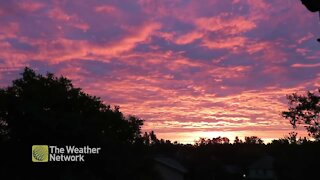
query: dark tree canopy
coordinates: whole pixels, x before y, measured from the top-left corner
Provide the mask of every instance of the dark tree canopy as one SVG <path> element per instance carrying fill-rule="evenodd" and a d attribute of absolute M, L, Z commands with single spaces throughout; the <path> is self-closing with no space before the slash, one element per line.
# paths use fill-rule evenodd
<path fill-rule="evenodd" d="M 304 124 L 310 136 L 314 137 L 314 138 L 319 140 L 320 136 L 320 89 L 319 87 L 318 92 L 312 92 L 308 91 L 305 95 L 299 95 L 295 93 L 291 95 L 287 96 L 287 98 L 289 101 L 289 107 L 288 111 L 286 111 L 282 112 L 282 116 L 290 120 L 290 122 L 293 126 L 294 128 L 299 124 Z"/>
<path fill-rule="evenodd" d="M 301 0 L 301 1 L 309 11 L 314 12 L 320 11 L 320 1 L 318 0 Z"/>
<path fill-rule="evenodd" d="M 97 97 L 86 94 L 79 88 L 75 88 L 72 84 L 70 80 L 64 77 L 56 77 L 50 73 L 45 76 L 36 73 L 31 69 L 25 68 L 21 78 L 13 81 L 12 85 L 6 88 L 0 89 L 0 135 L 2 141 L 29 142 L 34 144 L 39 143 L 48 144 L 53 143 L 64 144 L 62 143 L 83 144 L 103 144 L 111 142 L 118 142 L 133 143 L 140 137 L 141 129 L 143 122 L 142 120 L 132 116 L 127 118 L 120 112 L 119 107 L 112 108 L 108 105 L 106 105 Z"/>

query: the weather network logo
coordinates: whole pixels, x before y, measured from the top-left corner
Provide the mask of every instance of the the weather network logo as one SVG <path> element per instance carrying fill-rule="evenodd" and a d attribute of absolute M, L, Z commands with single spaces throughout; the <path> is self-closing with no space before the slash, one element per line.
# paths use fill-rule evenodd
<path fill-rule="evenodd" d="M 78 147 L 73 145 L 59 146 L 61 147 L 50 145 L 33 145 L 32 148 L 32 162 L 84 162 L 85 160 L 85 156 L 90 155 L 96 155 L 100 153 L 101 147 L 91 147 L 87 145 L 86 145 L 82 147 Z"/>
<path fill-rule="evenodd" d="M 47 145 L 33 145 L 32 148 L 32 161 L 35 162 L 48 162 L 49 150 Z"/>

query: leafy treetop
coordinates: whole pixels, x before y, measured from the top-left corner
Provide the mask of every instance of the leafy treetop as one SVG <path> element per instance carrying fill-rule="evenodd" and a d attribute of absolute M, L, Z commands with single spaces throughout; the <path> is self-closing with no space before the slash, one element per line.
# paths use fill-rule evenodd
<path fill-rule="evenodd" d="M 12 85 L 6 88 L 0 89 L 0 140 L 5 141 L 46 144 L 55 143 L 61 144 L 66 143 L 70 143 L 74 144 L 78 143 L 83 144 L 94 143 L 103 144 L 112 142 L 133 143 L 137 141 L 141 136 L 141 126 L 144 124 L 142 120 L 133 116 L 126 118 L 120 111 L 118 106 L 112 108 L 102 102 L 100 98 L 86 94 L 79 88 L 75 88 L 69 79 L 62 77 L 56 77 L 53 73 L 48 73 L 44 76 L 36 73 L 31 68 L 25 68 L 21 78 L 14 80 Z"/>

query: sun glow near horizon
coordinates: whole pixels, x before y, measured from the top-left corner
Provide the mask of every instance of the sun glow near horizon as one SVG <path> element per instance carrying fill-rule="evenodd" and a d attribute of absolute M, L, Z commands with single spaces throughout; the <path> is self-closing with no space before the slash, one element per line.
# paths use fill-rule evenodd
<path fill-rule="evenodd" d="M 262 139 L 265 144 L 270 143 L 273 141 L 271 140 L 276 140 L 281 138 L 285 138 L 289 133 L 293 131 L 298 133 L 298 137 L 305 137 L 310 138 L 305 130 L 288 130 L 286 131 L 267 131 L 263 132 L 247 131 L 232 132 L 218 131 L 205 132 L 201 131 L 190 132 L 174 133 L 158 133 L 156 132 L 157 137 L 160 139 L 170 139 L 172 142 L 177 141 L 178 143 L 187 144 L 193 144 L 198 140 L 201 138 L 206 138 L 210 139 L 218 137 L 227 137 L 230 141 L 230 143 L 234 143 L 235 137 L 237 137 L 243 141 L 244 141 L 245 137 L 257 136 L 257 137 Z"/>

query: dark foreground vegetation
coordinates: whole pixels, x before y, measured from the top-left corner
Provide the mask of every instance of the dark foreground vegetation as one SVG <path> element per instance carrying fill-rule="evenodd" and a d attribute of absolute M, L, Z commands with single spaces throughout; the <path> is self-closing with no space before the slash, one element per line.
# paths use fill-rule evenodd
<path fill-rule="evenodd" d="M 311 136 L 315 138 L 315 142 L 304 138 L 298 138 L 296 133 L 291 133 L 286 137 L 265 145 L 260 138 L 253 136 L 241 140 L 237 138 L 232 142 L 227 138 L 221 137 L 209 139 L 200 138 L 194 145 L 186 145 L 157 138 L 154 132 L 141 133 L 143 120 L 133 116 L 124 116 L 119 107 L 111 107 L 105 104 L 97 97 L 88 95 L 80 89 L 73 86 L 70 80 L 63 77 L 57 77 L 49 73 L 45 76 L 35 73 L 32 69 L 26 68 L 22 74 L 21 78 L 14 81 L 12 85 L 6 88 L 0 89 L 0 179 L 126 179 L 149 180 L 165 179 L 161 170 L 157 169 L 157 162 L 164 162 L 176 176 L 186 180 L 211 179 L 253 179 L 252 172 L 256 173 L 255 178 L 266 177 L 269 172 L 270 178 L 285 179 L 317 179 L 320 159 L 319 126 L 320 97 L 315 93 L 308 92 L 306 96 L 294 94 L 288 97 L 290 106 L 289 110 L 282 114 L 295 126 L 304 122 Z M 31 162 L 31 145 L 51 145 L 62 146 L 67 145 L 101 147 L 101 153 L 94 155 L 88 155 L 85 162 L 57 162 L 37 163 Z"/>

